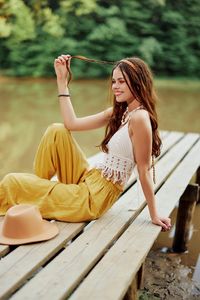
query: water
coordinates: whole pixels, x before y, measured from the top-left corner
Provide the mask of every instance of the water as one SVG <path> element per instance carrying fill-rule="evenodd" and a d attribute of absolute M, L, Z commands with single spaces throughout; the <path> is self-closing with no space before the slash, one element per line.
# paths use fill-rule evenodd
<path fill-rule="evenodd" d="M 42 135 L 48 125 L 55 122 L 62 122 L 60 114 L 56 88 L 55 80 L 36 80 L 4 79 L 0 79 L 0 167 L 0 178 L 10 171 L 19 172 L 30 172 L 32 169 L 32 163 L 37 146 Z M 75 82 L 71 87 L 71 92 L 75 110 L 79 116 L 97 112 L 100 110 L 105 109 L 107 100 L 107 84 L 103 81 L 83 81 Z M 99 144 L 103 135 L 104 129 L 90 131 L 90 135 L 88 132 L 80 133 L 75 133 L 76 138 L 81 145 L 86 154 L 91 155 L 99 150 L 92 143 Z"/>
<path fill-rule="evenodd" d="M 55 79 L 22 79 L 0 78 L 0 174 L 0 178 L 9 172 L 28 172 L 32 171 L 32 163 L 37 146 L 42 135 L 48 125 L 54 122 L 62 122 L 59 109 Z M 200 132 L 199 114 L 200 110 L 200 82 L 187 81 L 183 82 L 179 81 L 159 80 L 156 83 L 160 100 L 158 104 L 158 110 L 160 126 L 161 129 L 183 131 Z M 71 94 L 75 110 L 78 116 L 82 116 L 98 112 L 109 106 L 108 80 L 82 80 L 71 83 Z M 86 132 L 79 132 L 74 134 L 77 140 L 87 155 L 92 155 L 98 151 L 97 145 L 101 142 L 104 132 L 103 128 Z"/>
<path fill-rule="evenodd" d="M 62 122 L 59 109 L 55 79 L 30 79 L 0 78 L 0 179 L 6 174 L 10 172 L 32 172 L 32 163 L 37 146 L 42 135 L 48 125 L 55 122 Z M 200 124 L 199 120 L 200 112 L 200 82 L 194 81 L 182 81 L 156 80 L 156 85 L 159 97 L 158 110 L 160 129 L 181 131 L 188 132 L 200 132 Z M 109 106 L 108 80 L 82 80 L 71 83 L 71 92 L 74 108 L 78 116 L 83 116 L 101 111 Z M 73 133 L 88 157 L 98 151 L 97 145 L 101 142 L 104 132 L 104 128 L 85 132 Z M 198 217 L 200 210 L 200 205 L 198 205 L 195 214 L 194 228 L 190 244 L 189 254 L 184 256 L 185 263 L 194 267 L 198 263 L 200 265 L 199 247 L 200 235 L 200 221 Z M 162 233 L 154 247 L 171 246 L 172 237 L 168 237 L 166 233 Z M 200 266 L 195 269 L 200 270 Z"/>

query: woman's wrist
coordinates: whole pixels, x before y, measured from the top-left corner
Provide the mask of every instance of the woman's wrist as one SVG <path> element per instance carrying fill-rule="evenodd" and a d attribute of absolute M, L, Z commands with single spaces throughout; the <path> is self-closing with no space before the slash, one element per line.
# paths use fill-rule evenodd
<path fill-rule="evenodd" d="M 152 221 L 153 220 L 154 220 L 158 218 L 158 213 L 156 207 L 153 205 L 154 206 L 150 205 L 149 206 L 149 213 Z"/>
<path fill-rule="evenodd" d="M 151 216 L 151 218 L 152 222 L 158 219 L 160 217 L 157 215 L 153 216 Z"/>
<path fill-rule="evenodd" d="M 67 85 L 66 86 L 66 81 L 65 83 L 61 82 L 63 83 L 60 82 L 57 84 L 58 88 L 58 94 L 69 94 L 69 89 Z"/>
<path fill-rule="evenodd" d="M 58 95 L 69 95 L 70 94 L 69 89 L 65 88 L 63 89 L 59 89 L 58 87 Z"/>
<path fill-rule="evenodd" d="M 63 87 L 63 85 L 66 86 L 67 84 L 67 80 L 64 78 L 58 78 L 57 76 L 57 85 L 60 85 L 58 86 L 62 85 Z"/>

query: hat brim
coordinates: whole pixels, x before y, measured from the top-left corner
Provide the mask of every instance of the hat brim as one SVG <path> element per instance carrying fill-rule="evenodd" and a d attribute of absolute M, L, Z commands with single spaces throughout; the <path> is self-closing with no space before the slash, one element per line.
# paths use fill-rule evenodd
<path fill-rule="evenodd" d="M 17 245 L 26 244 L 30 243 L 43 241 L 48 240 L 56 236 L 59 232 L 59 230 L 56 224 L 45 220 L 42 220 L 43 224 L 42 233 L 39 234 L 29 238 L 21 239 L 17 239 L 5 237 L 2 232 L 3 225 L 3 221 L 1 222 L 0 223 L 0 244 L 7 245 Z"/>

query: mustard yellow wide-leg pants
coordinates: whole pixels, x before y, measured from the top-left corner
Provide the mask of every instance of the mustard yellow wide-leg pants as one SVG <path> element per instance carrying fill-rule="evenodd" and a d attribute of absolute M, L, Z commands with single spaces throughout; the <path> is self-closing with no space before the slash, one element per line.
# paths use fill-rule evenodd
<path fill-rule="evenodd" d="M 117 199 L 121 191 L 120 187 L 102 177 L 99 170 L 94 169 L 88 170 L 88 163 L 83 153 L 69 131 L 61 124 L 54 124 L 48 127 L 39 145 L 34 162 L 34 168 L 35 174 L 21 173 L 11 173 L 5 176 L 0 183 L 0 215 L 5 215 L 6 211 L 12 206 L 18 204 L 33 204 L 38 206 L 43 217 L 49 219 L 54 219 L 69 222 L 79 222 L 92 220 L 98 218 L 108 210 Z M 50 180 L 56 174 L 59 181 L 52 181 Z"/>

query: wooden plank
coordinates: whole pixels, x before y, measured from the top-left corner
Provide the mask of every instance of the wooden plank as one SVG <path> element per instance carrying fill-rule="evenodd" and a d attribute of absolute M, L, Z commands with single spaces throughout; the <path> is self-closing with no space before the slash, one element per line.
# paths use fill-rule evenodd
<path fill-rule="evenodd" d="M 63 287 L 60 290 L 60 284 L 66 286 L 64 290 L 73 289 L 91 268 L 105 252 L 107 248 L 107 245 L 110 245 L 124 229 L 125 221 L 127 219 L 126 215 L 130 215 L 133 213 L 129 211 L 123 211 L 120 216 L 118 215 L 118 221 L 114 215 L 107 218 L 105 215 L 90 227 L 78 238 L 38 274 L 36 274 L 41 276 L 36 276 L 29 282 L 18 292 L 14 295 L 13 299 L 37 299 L 35 298 L 44 299 L 61 299 L 63 291 Z M 50 286 L 56 286 L 59 292 L 54 294 L 54 289 L 49 292 Z M 35 290 L 31 295 L 27 295 L 29 289 L 33 290 L 33 285 Z M 61 283 L 55 282 L 60 278 Z M 31 287 L 27 285 L 31 282 Z M 40 282 L 39 287 L 38 282 Z"/>
<path fill-rule="evenodd" d="M 60 231 L 59 235 L 52 239 L 48 241 L 32 244 L 23 245 L 18 247 L 8 255 L 1 259 L 0 264 L 0 299 L 7 297 L 25 282 L 29 278 L 46 262 L 58 252 L 65 247 L 67 242 L 72 239 L 75 235 L 83 229 L 85 225 L 84 223 L 71 223 L 57 222 Z"/>
<path fill-rule="evenodd" d="M 96 266 L 70 298 L 70 300 L 82 300 L 86 299 L 105 300 L 121 300 L 125 295 L 128 288 L 131 284 L 136 274 L 153 244 L 159 233 L 161 228 L 152 224 L 149 217 L 147 206 L 136 219 Z M 161 215 L 169 215 L 172 211 L 178 200 L 183 193 L 191 178 L 200 164 L 200 140 L 187 155 L 181 163 L 176 169 L 157 193 L 157 205 Z"/>
<path fill-rule="evenodd" d="M 164 183 L 166 176 L 163 174 L 170 174 L 176 166 L 182 159 L 185 154 L 186 156 L 186 154 L 195 142 L 199 139 L 199 135 L 197 134 L 186 134 L 183 139 L 179 140 L 179 142 L 165 154 L 164 158 L 158 161 L 156 165 L 156 176 L 158 179 L 159 184 L 156 184 L 156 188 L 159 188 L 160 185 Z"/>
<path fill-rule="evenodd" d="M 0 258 L 7 254 L 9 251 L 9 246 L 5 245 L 0 245 Z M 0 217 L 0 223 L 3 219 L 3 217 Z"/>
<path fill-rule="evenodd" d="M 61 299 L 69 295 L 89 271 L 98 261 L 101 257 L 113 243 L 122 233 L 133 220 L 145 205 L 144 199 L 142 199 L 138 207 L 132 200 L 137 197 L 137 189 L 135 185 L 124 194 L 120 198 L 110 210 L 90 227 L 42 270 L 32 279 L 18 292 L 14 295 L 13 299 L 34 299 L 38 298 L 43 299 Z M 158 163 L 158 181 L 154 188 L 158 188 L 175 166 L 183 157 L 198 138 L 198 135 L 192 134 L 188 134 L 165 155 Z M 56 289 L 52 289 L 52 286 L 56 286 Z M 175 157 L 174 153 L 178 153 Z M 32 291 L 31 295 L 28 291 Z"/>
<path fill-rule="evenodd" d="M 180 132 L 171 132 L 163 139 L 162 140 L 162 144 L 160 157 L 159 158 L 161 157 L 172 147 L 179 141 L 180 141 L 181 137 L 182 139 L 184 135 L 184 133 Z"/>
<path fill-rule="evenodd" d="M 9 251 L 9 246 L 5 245 L 0 245 L 0 258 L 7 254 Z"/>
<path fill-rule="evenodd" d="M 96 235 L 100 235 L 99 234 L 98 230 L 97 232 L 95 228 L 94 234 L 96 239 Z M 179 145 L 180 151 L 177 152 L 181 153 L 181 150 L 183 146 L 183 143 L 181 143 L 180 147 Z M 189 140 L 187 138 L 185 141 L 185 144 L 188 144 Z M 78 269 L 80 269 L 78 265 L 77 268 Z M 113 220 L 110 221 L 113 223 Z M 107 226 L 111 226 L 109 225 L 107 224 Z M 69 272 L 71 271 L 69 270 L 68 270 Z M 173 159 L 173 154 L 172 157 Z M 114 225 L 116 225 L 115 223 Z M 88 235 L 88 232 L 87 233 Z"/>
<path fill-rule="evenodd" d="M 200 187 L 200 167 L 199 167 L 196 173 L 196 182 Z M 198 202 L 200 202 L 200 188 L 199 191 L 199 197 Z"/>
<path fill-rule="evenodd" d="M 39 262 L 37 259 L 37 263 L 34 258 L 31 262 L 35 265 L 23 263 L 24 266 L 26 266 L 25 268 L 21 268 L 15 273 L 18 275 L 11 277 L 13 281 L 13 287 L 11 280 L 9 280 L 10 290 L 10 292 L 17 288 L 18 287 L 23 284 L 24 280 L 27 280 L 35 270 L 36 269 L 40 267 L 44 263 L 44 259 L 49 259 L 49 258 L 48 254 L 46 257 L 41 256 Z M 18 262 L 20 263 L 22 258 L 25 259 L 27 254 L 28 256 L 30 251 L 34 250 L 33 251 L 37 250 L 37 247 L 29 251 L 29 246 L 25 246 L 24 251 L 22 245 L 20 248 L 14 251 L 11 257 L 9 256 L 9 260 L 10 264 L 6 264 L 8 269 L 9 267 L 12 272 L 14 266 L 15 270 L 18 269 Z M 8 253 L 9 251 L 9 247 L 7 246 L 0 246 L 0 255 L 4 255 Z M 98 154 L 94 156 L 97 157 L 94 159 L 99 159 L 101 155 L 99 152 Z M 165 131 L 162 136 L 168 136 L 169 138 L 169 134 Z M 5 281 L 7 277 L 7 276 L 11 276 L 9 272 L 4 278 Z M 132 176 L 132 181 L 135 180 L 135 175 Z M 6 273 L 6 269 L 5 270 L 2 266 L 2 271 Z M 4 285 L 4 290 L 6 290 L 6 285 Z M 165 152 L 167 150 L 166 146 L 165 148 Z M 17 255 L 20 253 L 21 257 Z M 32 255 L 34 255 L 34 252 L 32 252 Z M 30 246 L 31 249 L 33 247 L 31 246 Z M 75 232 L 76 234 L 76 229 Z M 17 276 L 17 281 L 16 279 Z"/>
<path fill-rule="evenodd" d="M 31 245 L 29 250 L 29 246 L 25 246 L 24 250 L 22 250 L 23 246 L 22 246 L 18 249 L 17 249 L 13 252 L 11 257 L 8 258 L 9 263 L 7 263 L 7 269 L 4 269 L 2 265 L 1 267 L 2 271 L 6 273 L 7 271 L 5 270 L 10 269 L 10 273 L 9 271 L 5 277 L 4 275 L 4 280 L 5 282 L 9 276 L 8 285 L 2 284 L 4 287 L 2 292 L 0 288 L 0 295 L 5 292 L 6 293 L 10 293 L 23 284 L 24 281 L 27 280 L 36 269 L 41 267 L 41 266 L 45 261 L 49 259 L 48 250 L 46 253 L 46 257 L 42 256 L 36 257 L 31 259 L 31 264 L 26 264 L 26 259 L 29 255 L 29 254 L 32 250 L 32 245 Z M 7 246 L 3 246 L 1 247 L 2 251 L 2 255 L 9 251 L 9 247 Z M 21 264 L 21 260 L 22 258 L 25 262 L 24 261 L 22 265 L 26 267 L 23 268 L 18 268 L 18 264 Z M 13 268 L 16 268 L 17 266 L 18 271 L 16 275 L 14 271 L 11 277 L 11 275 Z M 53 255 L 52 249 L 50 249 L 50 253 Z M 59 250 L 57 247 L 57 250 L 55 249 L 53 250 L 58 251 Z M 10 287 L 10 291 L 6 290 Z M 42 250 L 40 250 L 40 253 L 42 253 Z M 4 267 L 5 265 L 5 260 L 4 262 Z M 0 282 L 1 284 L 1 280 L 0 278 Z"/>
<path fill-rule="evenodd" d="M 172 247 L 173 251 L 173 252 L 177 252 L 179 253 L 184 252 L 188 250 L 188 246 L 191 229 L 192 224 L 192 220 L 199 194 L 199 185 L 197 184 L 189 184 L 180 199 L 179 202 L 178 210 L 176 220 L 176 225 L 175 234 Z"/>
<path fill-rule="evenodd" d="M 171 132 L 162 130 L 160 131 L 159 131 L 161 139 L 162 139 L 167 136 L 167 135 Z"/>

